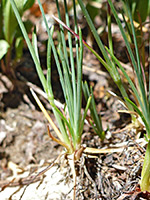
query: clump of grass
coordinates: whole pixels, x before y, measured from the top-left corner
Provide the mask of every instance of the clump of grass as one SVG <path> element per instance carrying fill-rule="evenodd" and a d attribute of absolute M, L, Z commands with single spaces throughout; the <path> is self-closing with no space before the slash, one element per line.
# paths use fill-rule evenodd
<path fill-rule="evenodd" d="M 67 149 L 67 153 L 72 153 L 80 149 L 81 145 L 81 138 L 83 130 L 84 122 L 86 117 L 87 111 L 90 105 L 92 97 L 89 91 L 86 95 L 87 99 L 87 104 L 85 110 L 83 114 L 81 114 L 82 92 L 82 71 L 83 51 L 82 34 L 81 30 L 77 28 L 76 17 L 75 18 L 75 30 L 79 35 L 79 42 L 75 37 L 76 47 L 76 63 L 75 65 L 72 46 L 72 40 L 70 32 L 68 30 L 69 52 L 69 57 L 67 50 L 64 33 L 63 27 L 60 23 L 59 42 L 57 48 L 55 45 L 52 37 L 54 29 L 54 26 L 49 29 L 42 6 L 40 1 L 38 1 L 43 17 L 46 27 L 49 38 L 47 47 L 47 76 L 45 77 L 42 70 L 39 57 L 37 46 L 37 41 L 36 30 L 34 30 L 32 37 L 32 45 L 28 37 L 24 26 L 22 22 L 13 0 L 11 0 L 12 5 L 20 26 L 25 38 L 36 67 L 38 74 L 49 101 L 52 107 L 53 111 L 58 123 L 60 132 L 57 136 L 64 145 L 65 142 L 65 148 Z M 65 100 L 65 105 L 63 110 L 61 110 L 55 105 L 51 82 L 51 57 L 52 51 L 54 56 L 56 64 L 60 79 L 60 81 Z M 66 1 L 64 1 L 66 17 L 67 23 L 69 27 L 69 18 Z M 47 117 L 46 112 L 37 99 L 37 101 L 45 115 Z M 99 130 L 100 137 L 103 131 L 101 124 Z M 56 1 L 58 12 L 60 18 L 60 14 L 58 1 Z M 75 1 L 74 1 L 74 16 L 76 16 L 76 12 Z M 104 138 L 104 136 L 101 137 Z"/>
<path fill-rule="evenodd" d="M 69 52 L 68 52 L 66 43 L 65 38 L 63 26 L 60 23 L 60 31 L 58 31 L 58 44 L 56 47 L 53 40 L 54 27 L 48 27 L 48 25 L 40 0 L 38 0 L 39 6 L 42 13 L 43 19 L 45 23 L 46 29 L 49 37 L 47 45 L 47 74 L 45 78 L 41 66 L 37 45 L 37 40 L 36 29 L 34 29 L 32 36 L 32 44 L 30 41 L 15 4 L 14 0 L 10 0 L 17 19 L 27 44 L 31 54 L 36 67 L 37 72 L 46 94 L 49 102 L 52 107 L 52 110 L 57 121 L 58 129 L 51 119 L 46 110 L 40 101 L 35 92 L 31 89 L 31 91 L 37 103 L 44 114 L 48 121 L 55 131 L 58 138 L 56 138 L 52 135 L 48 128 L 48 133 L 51 139 L 64 147 L 66 155 L 72 155 L 72 160 L 73 162 L 71 166 L 73 170 L 74 180 L 74 185 L 76 185 L 76 177 L 74 165 L 76 160 L 79 160 L 84 150 L 87 149 L 88 152 L 93 149 L 88 150 L 88 148 L 81 144 L 81 139 L 84 127 L 84 123 L 89 107 L 91 108 L 91 114 L 95 123 L 92 123 L 94 129 L 101 138 L 104 139 L 104 131 L 103 131 L 100 119 L 97 114 L 93 96 L 92 91 L 88 90 L 87 84 L 85 84 L 84 91 L 86 97 L 87 103 L 83 113 L 82 112 L 82 97 L 83 92 L 82 87 L 83 87 L 82 78 L 83 47 L 83 46 L 81 29 L 77 27 L 76 14 L 76 8 L 75 1 L 73 1 L 75 31 L 79 36 L 79 40 L 75 37 L 76 59 L 74 62 L 73 47 L 71 34 L 68 30 L 67 35 L 68 33 Z M 53 53 L 55 60 L 63 93 L 65 102 L 64 108 L 59 109 L 55 104 L 54 94 L 53 93 L 51 81 L 51 67 L 52 69 L 51 56 Z M 64 4 L 66 17 L 66 22 L 69 28 L 69 17 L 66 0 L 64 0 Z M 57 7 L 59 18 L 61 19 L 58 1 L 56 0 Z M 75 199 L 75 193 L 74 196 Z"/>
<path fill-rule="evenodd" d="M 149 125 L 150 119 L 150 86 L 149 88 L 150 77 L 146 78 L 143 60 L 141 62 L 140 51 L 137 40 L 138 35 L 136 35 L 132 14 L 130 8 L 129 1 L 124 1 L 124 5 L 128 16 L 131 29 L 131 33 L 133 41 L 134 46 L 134 50 L 132 50 L 124 28 L 123 28 L 117 13 L 111 0 L 108 0 L 109 5 L 112 12 L 114 16 L 126 45 L 127 51 L 130 58 L 131 64 L 133 67 L 133 72 L 135 75 L 135 80 L 137 81 L 132 81 L 129 76 L 124 69 L 118 59 L 114 56 L 112 43 L 111 30 L 110 26 L 111 24 L 110 17 L 108 12 L 108 17 L 109 45 L 109 49 L 105 47 L 102 43 L 98 34 L 82 1 L 83 0 L 78 0 L 78 2 L 86 19 L 96 41 L 103 55 L 104 60 L 95 54 L 99 60 L 106 68 L 110 74 L 120 91 L 124 100 L 124 104 L 128 110 L 132 117 L 132 122 L 139 125 L 144 124 L 146 131 L 145 137 L 148 143 L 145 157 L 141 177 L 141 190 L 150 192 L 150 170 L 149 172 L 150 165 L 150 161 L 149 157 L 150 151 L 150 123 Z M 119 73 L 118 68 L 121 70 L 129 85 L 131 90 L 134 97 L 134 102 L 130 99 L 124 87 Z M 109 53 L 111 57 L 110 60 L 107 53 Z"/>

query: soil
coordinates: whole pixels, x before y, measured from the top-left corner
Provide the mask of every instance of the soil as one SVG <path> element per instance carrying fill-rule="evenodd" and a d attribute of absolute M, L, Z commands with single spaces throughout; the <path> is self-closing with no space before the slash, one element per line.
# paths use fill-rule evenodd
<path fill-rule="evenodd" d="M 21 199 L 26 200 L 30 199 L 35 200 L 40 199 L 72 199 L 73 187 L 71 169 L 63 158 L 44 174 L 37 176 L 36 175 L 47 167 L 53 164 L 57 158 L 63 151 L 62 147 L 50 139 L 47 133 L 47 129 L 48 123 L 36 104 L 30 92 L 30 87 L 34 87 L 40 99 L 56 124 L 57 124 L 47 100 L 42 96 L 42 87 L 37 75 L 30 55 L 26 47 L 24 49 L 24 56 L 15 68 L 14 76 L 9 76 L 0 72 L 0 135 L 0 185 L 1 189 L 0 196 L 2 200 L 8 199 L 17 200 Z M 102 142 L 89 125 L 85 124 L 82 143 L 90 147 L 101 149 L 110 149 L 114 152 L 107 152 L 99 154 L 83 154 L 80 160 L 76 165 L 76 169 L 78 172 L 76 190 L 76 199 L 82 200 L 83 199 L 101 200 L 150 199 L 149 194 L 140 192 L 139 184 L 142 166 L 145 153 L 146 143 L 144 137 L 145 130 L 141 126 L 141 130 L 132 127 L 130 115 L 125 113 L 117 113 L 124 108 L 118 99 L 108 93 L 109 90 L 119 95 L 120 93 L 107 72 L 95 57 L 85 48 L 84 52 L 83 69 L 83 76 L 93 88 L 98 113 L 101 113 L 103 128 L 106 134 L 106 139 Z M 41 17 L 36 6 L 24 15 L 33 22 L 38 25 L 38 31 L 40 55 L 43 70 L 46 70 L 46 53 L 44 40 L 48 38 L 41 24 Z M 125 53 L 125 45 L 118 32 L 113 34 L 113 40 L 116 54 L 126 67 L 130 65 L 127 57 Z M 55 66 L 52 73 L 53 88 L 55 97 L 59 102 L 64 103 L 58 76 Z M 93 46 L 95 45 L 94 41 L 85 29 L 87 25 L 82 19 L 80 23 L 82 28 L 85 32 L 84 37 L 87 37 Z M 55 3 L 52 1 L 47 1 L 47 5 L 45 5 L 45 10 L 49 15 L 51 12 L 56 13 L 56 9 L 46 9 L 51 7 L 55 8 Z M 105 30 L 101 36 L 104 43 L 107 37 L 107 33 Z M 106 27 L 102 20 L 96 21 L 98 26 L 103 25 Z M 50 126 L 51 133 L 55 136 L 55 133 Z M 130 66 L 126 69 L 130 71 Z"/>

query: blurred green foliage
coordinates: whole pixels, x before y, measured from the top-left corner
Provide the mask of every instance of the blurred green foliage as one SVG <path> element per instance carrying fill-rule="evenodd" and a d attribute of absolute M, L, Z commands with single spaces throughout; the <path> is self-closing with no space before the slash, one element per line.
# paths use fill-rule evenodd
<path fill-rule="evenodd" d="M 132 13 L 133 20 L 134 20 L 138 22 L 139 22 L 139 16 L 142 19 L 140 19 L 143 23 L 145 21 L 147 17 L 150 13 L 150 0 L 123 0 L 124 4 L 128 3 Z"/>
<path fill-rule="evenodd" d="M 16 58 L 17 59 L 21 58 L 22 54 L 23 46 L 23 37 L 19 27 L 15 16 L 13 11 L 9 0 L 4 0 L 0 1 L 0 25 L 1 29 L 0 30 L 0 47 L 1 45 L 0 52 L 0 58 L 1 60 L 6 53 L 6 62 L 5 64 L 9 69 L 11 57 L 11 52 L 13 45 L 15 46 Z M 24 11 L 28 9 L 34 4 L 34 0 L 15 0 L 18 10 L 21 16 L 23 15 Z M 24 23 L 28 30 L 31 29 L 31 22 L 27 21 Z M 15 41 L 15 45 L 14 43 Z"/>
<path fill-rule="evenodd" d="M 102 1 L 100 0 L 92 0 L 88 1 L 88 3 L 86 4 L 86 8 L 93 22 L 94 20 L 94 18 L 98 15 L 99 11 L 99 9 L 96 5 L 96 3 L 100 3 Z"/>

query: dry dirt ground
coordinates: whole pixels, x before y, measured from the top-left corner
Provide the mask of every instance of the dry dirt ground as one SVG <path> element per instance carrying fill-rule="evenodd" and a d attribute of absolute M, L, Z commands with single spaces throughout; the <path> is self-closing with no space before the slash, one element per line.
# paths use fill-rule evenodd
<path fill-rule="evenodd" d="M 0 200 L 20 200 L 33 200 L 72 199 L 73 191 L 73 185 L 71 169 L 62 157 L 57 164 L 43 174 L 38 174 L 51 165 L 64 149 L 49 138 L 47 132 L 47 126 L 48 124 L 43 115 L 38 108 L 30 92 L 29 87 L 34 87 L 41 100 L 49 112 L 54 122 L 56 122 L 51 111 L 51 107 L 43 96 L 40 82 L 36 74 L 32 60 L 26 48 L 25 47 L 23 59 L 17 66 L 15 70 L 15 77 L 11 78 L 5 75 L 0 71 L 0 139 Z M 84 77 L 93 87 L 98 112 L 101 113 L 103 127 L 106 133 L 106 137 L 103 143 L 93 131 L 89 125 L 85 124 L 82 140 L 83 143 L 90 147 L 94 147 L 100 149 L 109 149 L 104 153 L 91 155 L 83 154 L 80 160 L 76 165 L 76 169 L 78 173 L 76 189 L 76 199 L 82 200 L 87 199 L 97 200 L 150 199 L 147 193 L 140 193 L 139 184 L 146 145 L 143 130 L 138 130 L 140 134 L 136 133 L 137 130 L 131 127 L 130 120 L 130 115 L 116 112 L 123 108 L 119 101 L 108 93 L 109 90 L 119 94 L 118 90 L 106 71 L 86 48 L 84 52 L 83 71 Z M 122 61 L 124 65 L 128 66 L 128 61 L 124 51 L 124 43 L 117 34 L 113 35 L 116 54 Z M 53 88 L 56 99 L 63 103 L 63 98 L 58 80 L 57 72 L 55 68 L 53 70 Z M 45 50 L 45 44 L 41 42 L 40 47 L 41 57 L 43 70 L 45 70 L 46 55 Z M 39 13 L 27 13 L 28 17 L 33 21 L 41 25 Z M 40 41 L 44 40 L 48 36 L 39 28 L 39 35 Z M 104 32 L 102 38 L 105 43 L 107 32 Z M 54 1 L 48 1 L 48 5 L 54 5 Z M 86 30 L 86 24 L 83 23 L 83 29 Z M 53 131 L 50 126 L 51 132 L 55 135 Z M 89 42 L 94 42 L 90 38 Z"/>

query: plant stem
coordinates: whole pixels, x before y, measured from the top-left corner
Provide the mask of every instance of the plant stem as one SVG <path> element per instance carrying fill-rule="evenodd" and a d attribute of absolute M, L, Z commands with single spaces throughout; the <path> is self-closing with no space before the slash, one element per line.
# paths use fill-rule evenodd
<path fill-rule="evenodd" d="M 146 191 L 150 192 L 150 139 L 147 146 L 147 147 L 145 156 L 142 170 L 141 177 L 141 184 L 140 182 L 141 191 Z"/>

